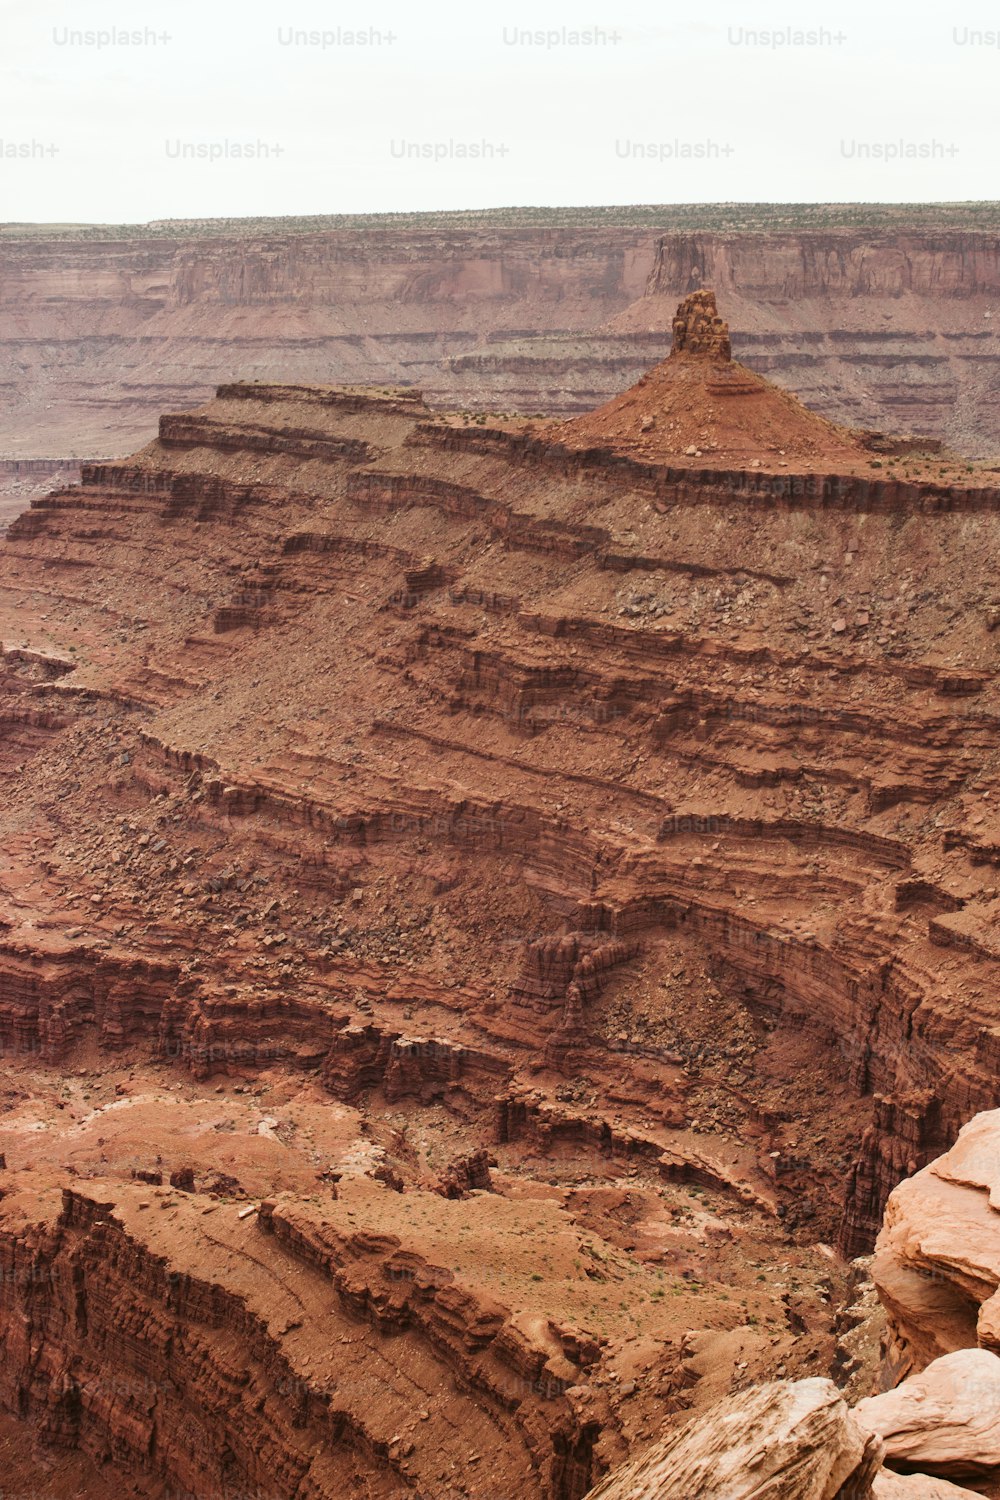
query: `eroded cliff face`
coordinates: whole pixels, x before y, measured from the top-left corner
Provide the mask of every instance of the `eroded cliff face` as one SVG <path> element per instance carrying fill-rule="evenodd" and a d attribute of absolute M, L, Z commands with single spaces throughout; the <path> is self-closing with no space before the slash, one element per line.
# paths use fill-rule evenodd
<path fill-rule="evenodd" d="M 28 507 L 32 499 L 48 492 L 57 484 L 79 482 L 80 466 L 75 460 L 37 459 L 0 460 L 0 536 L 4 533 L 11 522 Z"/>
<path fill-rule="evenodd" d="M 136 1485 L 224 1495 L 493 1495 L 576 1500 L 672 1419 L 774 1374 L 826 1375 L 847 1268 L 837 1253 L 871 1247 L 890 1188 L 947 1146 L 970 1113 L 996 1105 L 997 641 L 1000 489 L 935 457 L 873 458 L 865 445 L 765 452 L 756 465 L 554 440 L 547 428 L 434 415 L 414 391 L 228 384 L 200 411 L 164 415 L 157 440 L 125 462 L 94 464 L 18 518 L 0 552 L 0 1034 L 5 1062 L 0 1140 L 0 1400 L 43 1441 L 112 1465 Z"/>
<path fill-rule="evenodd" d="M 22 237 L 0 243 L 0 387 L 5 397 L 0 452 L 16 457 L 55 453 L 93 457 L 141 441 L 162 410 L 206 399 L 219 381 L 236 377 L 301 381 L 408 381 L 457 392 L 460 381 L 447 372 L 450 357 L 483 347 L 494 333 L 530 339 L 547 331 L 592 331 L 642 293 L 655 255 L 655 235 L 637 230 L 427 232 L 409 230 L 181 240 L 87 241 Z"/>
<path fill-rule="evenodd" d="M 555 414 L 589 409 L 631 384 L 666 351 L 677 297 L 704 284 L 717 288 L 737 329 L 736 355 L 836 420 L 945 437 L 962 452 L 985 457 L 1000 451 L 994 316 L 999 316 L 997 236 L 982 232 L 825 230 L 783 234 L 660 234 L 647 228 L 488 229 L 337 231 L 323 233 L 100 240 L 21 235 L 0 242 L 0 388 L 5 396 L 0 453 L 9 456 L 96 456 L 138 443 L 162 409 L 205 400 L 221 379 L 409 381 L 423 388 L 431 404 Z"/>
<path fill-rule="evenodd" d="M 735 350 L 742 361 L 788 388 L 833 420 L 893 430 L 908 430 L 944 438 L 960 452 L 982 458 L 1000 453 L 1000 429 L 996 417 L 998 387 L 997 346 L 993 320 L 1000 316 L 1000 242 L 995 235 L 974 233 L 911 233 L 860 235 L 850 232 L 818 232 L 768 236 L 692 235 L 661 238 L 644 297 L 611 325 L 618 331 L 667 328 L 678 295 L 703 285 L 713 287 L 724 302 L 732 324 L 741 330 Z"/>

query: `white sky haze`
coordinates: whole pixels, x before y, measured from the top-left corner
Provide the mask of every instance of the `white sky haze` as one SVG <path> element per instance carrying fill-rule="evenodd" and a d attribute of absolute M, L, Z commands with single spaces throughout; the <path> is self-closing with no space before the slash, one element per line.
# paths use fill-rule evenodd
<path fill-rule="evenodd" d="M 941 201 L 997 198 L 1000 12 L 931 5 L 748 6 L 729 0 L 710 6 L 595 2 L 586 10 L 555 3 L 493 7 L 462 4 L 343 3 L 182 0 L 0 0 L 0 220 L 131 222 L 186 217 L 346 213 L 503 206 L 742 201 Z"/>

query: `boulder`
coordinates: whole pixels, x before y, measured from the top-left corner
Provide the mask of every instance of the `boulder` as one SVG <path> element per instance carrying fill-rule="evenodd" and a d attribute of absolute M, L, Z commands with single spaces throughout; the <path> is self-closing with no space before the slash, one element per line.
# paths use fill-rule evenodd
<path fill-rule="evenodd" d="M 876 1477 L 872 1489 L 873 1500 L 983 1500 L 978 1493 L 956 1486 L 948 1481 L 923 1474 L 900 1475 L 884 1468 Z"/>
<path fill-rule="evenodd" d="M 977 1344 L 1000 1351 L 1000 1129 L 1000 1109 L 977 1114 L 962 1130 L 953 1148 L 899 1185 L 889 1198 L 872 1265 L 872 1274 L 888 1318 L 887 1355 L 882 1385 L 895 1385 L 912 1371 L 920 1371 L 942 1355 Z"/>
<path fill-rule="evenodd" d="M 938 1477 L 978 1479 L 1000 1473 L 1000 1358 L 983 1349 L 964 1349 L 940 1358 L 896 1389 L 861 1401 L 854 1409 L 854 1417 L 862 1427 L 883 1440 L 889 1464 L 918 1468 Z"/>
<path fill-rule="evenodd" d="M 615 1470 L 589 1492 L 588 1500 L 719 1500 L 834 1500 L 846 1486 L 852 1500 L 861 1500 L 872 1493 L 871 1483 L 881 1464 L 882 1446 L 878 1439 L 861 1429 L 831 1381 L 817 1378 L 794 1382 L 775 1382 L 729 1397 L 651 1446 L 643 1455 Z"/>

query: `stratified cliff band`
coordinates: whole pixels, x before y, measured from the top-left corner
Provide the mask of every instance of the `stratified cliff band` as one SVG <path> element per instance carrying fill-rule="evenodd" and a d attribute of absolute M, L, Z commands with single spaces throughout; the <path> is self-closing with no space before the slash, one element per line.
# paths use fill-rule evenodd
<path fill-rule="evenodd" d="M 992 475 L 918 442 L 833 426 L 733 360 L 725 319 L 704 287 L 671 316 L 675 352 L 600 410 L 557 424 L 432 413 L 414 389 L 229 383 L 201 410 L 162 416 L 157 440 L 32 504 L 0 548 L 0 1037 L 5 1059 L 0 1133 L 0 1402 L 54 1464 L 87 1465 L 88 1494 L 310 1497 L 482 1496 L 579 1500 L 602 1476 L 725 1396 L 784 1378 L 811 1382 L 803 1398 L 766 1397 L 762 1414 L 802 1411 L 848 1446 L 822 1476 L 872 1475 L 876 1454 L 827 1386 L 855 1276 L 847 1259 L 872 1249 L 890 1190 L 947 1148 L 972 1114 L 997 1106 L 1000 1020 L 997 983 L 1000 491 Z M 918 1340 L 901 1293 L 893 1308 L 898 1373 L 913 1373 Z"/>

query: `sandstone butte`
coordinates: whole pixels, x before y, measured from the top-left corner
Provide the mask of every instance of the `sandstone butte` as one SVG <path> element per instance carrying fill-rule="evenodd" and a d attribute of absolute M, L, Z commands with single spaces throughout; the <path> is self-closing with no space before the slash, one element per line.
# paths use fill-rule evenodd
<path fill-rule="evenodd" d="M 432 414 L 414 389 L 228 384 L 201 410 L 162 417 L 156 441 L 33 503 L 0 549 L 0 1046 L 0 1468 L 6 1493 L 66 1496 L 577 1499 L 683 1440 L 681 1480 L 728 1409 L 751 1454 L 769 1456 L 789 1415 L 809 1413 L 813 1455 L 786 1444 L 803 1485 L 746 1494 L 942 1496 L 951 1477 L 925 1442 L 914 1477 L 892 1473 L 895 1426 L 848 1410 L 829 1374 L 866 1397 L 878 1382 L 878 1314 L 850 1312 L 893 1189 L 873 1273 L 885 1304 L 886 1388 L 963 1349 L 999 1350 L 990 1114 L 953 1145 L 963 1124 L 998 1104 L 998 984 L 1000 492 L 989 475 L 909 442 L 832 426 L 736 364 L 710 293 L 679 308 L 670 357 L 600 411 L 558 424 Z M 999 1494 L 991 1467 L 955 1482 Z"/>

